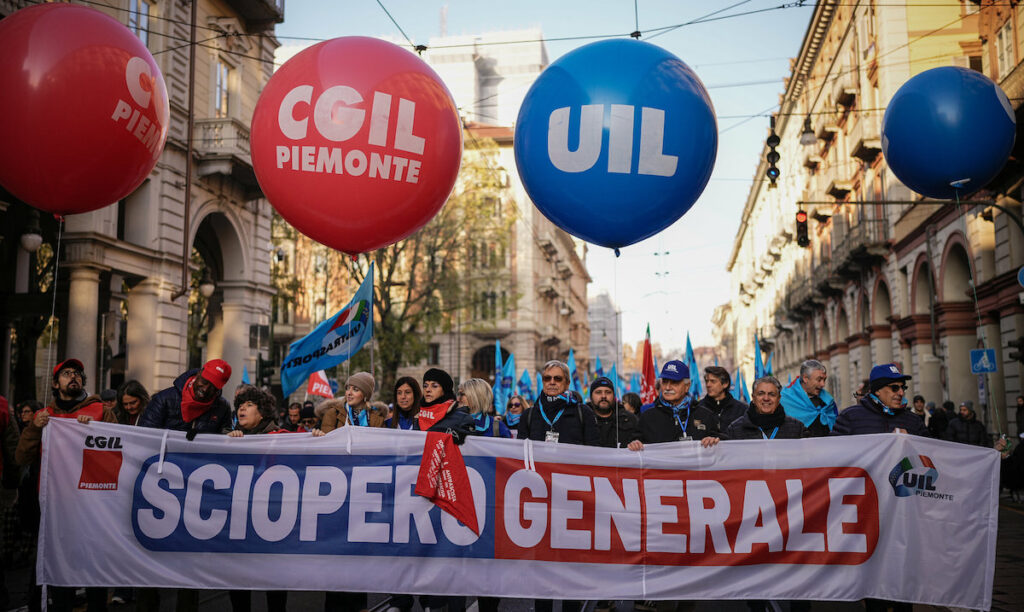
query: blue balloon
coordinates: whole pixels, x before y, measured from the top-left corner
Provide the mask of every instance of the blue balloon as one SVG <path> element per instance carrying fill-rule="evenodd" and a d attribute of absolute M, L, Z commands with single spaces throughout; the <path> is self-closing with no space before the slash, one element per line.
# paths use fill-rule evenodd
<path fill-rule="evenodd" d="M 1015 115 L 1005 93 L 991 80 L 982 74 L 965 68 L 946 66 L 922 72 L 904 83 L 892 98 L 884 115 L 882 129 L 882 148 L 887 164 L 899 180 L 916 192 L 936 199 L 950 199 L 967 195 L 980 189 L 997 176 L 1008 158 L 1015 140 Z"/>
<path fill-rule="evenodd" d="M 519 173 L 528 193 L 539 210 L 554 223 L 571 234 L 597 245 L 616 248 L 648 238 L 675 222 L 692 207 L 709 181 L 717 151 L 717 126 L 711 100 L 696 74 L 679 58 L 658 46 L 634 40 L 618 39 L 590 43 L 559 58 L 540 75 L 524 98 L 515 129 L 514 150 Z"/>

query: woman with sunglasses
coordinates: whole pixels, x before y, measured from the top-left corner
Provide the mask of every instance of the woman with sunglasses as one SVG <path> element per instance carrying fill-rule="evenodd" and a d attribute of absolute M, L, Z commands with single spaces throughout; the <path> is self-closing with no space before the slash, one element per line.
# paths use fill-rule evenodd
<path fill-rule="evenodd" d="M 501 418 L 507 425 L 513 438 L 518 437 L 518 424 L 524 411 L 531 407 L 529 402 L 523 397 L 518 395 L 514 395 L 507 401 L 505 413 Z"/>
<path fill-rule="evenodd" d="M 840 412 L 832 430 L 832 435 L 853 435 L 897 432 L 930 437 L 930 433 L 921 418 L 915 415 L 907 409 L 905 395 L 907 389 L 906 382 L 912 378 L 901 373 L 895 364 L 881 364 L 873 367 L 869 378 L 869 392 L 856 404 Z"/>
<path fill-rule="evenodd" d="M 466 407 L 474 420 L 476 433 L 486 437 L 494 437 L 511 438 L 512 434 L 506 424 L 494 417 L 493 393 L 490 385 L 482 379 L 472 378 L 460 384 L 457 397 L 460 405 Z"/>
<path fill-rule="evenodd" d="M 394 391 L 394 415 L 386 422 L 385 427 L 406 430 L 411 430 L 415 428 L 416 420 L 422 401 L 422 393 L 419 382 L 413 377 L 405 376 L 396 380 Z"/>

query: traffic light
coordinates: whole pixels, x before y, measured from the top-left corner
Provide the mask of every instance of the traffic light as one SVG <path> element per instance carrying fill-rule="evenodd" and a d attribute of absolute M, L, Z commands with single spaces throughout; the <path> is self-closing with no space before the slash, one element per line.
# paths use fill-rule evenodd
<path fill-rule="evenodd" d="M 259 386 L 270 386 L 273 370 L 272 363 L 268 360 L 264 360 L 262 353 L 258 353 L 257 370 L 257 378 Z"/>
<path fill-rule="evenodd" d="M 797 244 L 801 247 L 807 247 L 810 243 L 808 232 L 808 217 L 806 211 L 799 210 L 796 214 L 796 238 Z"/>
<path fill-rule="evenodd" d="M 1017 350 L 1009 353 L 1008 357 L 1019 362 L 1024 363 L 1024 335 L 1014 340 L 1007 341 L 1008 346 Z"/>
<path fill-rule="evenodd" d="M 766 141 L 766 145 L 770 148 L 766 156 L 766 160 L 768 163 L 768 167 L 766 171 L 766 175 L 770 182 L 769 188 L 775 188 L 776 182 L 780 175 L 780 171 L 776 164 L 777 164 L 781 157 L 775 148 L 780 144 L 780 139 L 775 130 L 775 118 L 773 114 L 770 120 L 771 126 L 771 131 Z"/>

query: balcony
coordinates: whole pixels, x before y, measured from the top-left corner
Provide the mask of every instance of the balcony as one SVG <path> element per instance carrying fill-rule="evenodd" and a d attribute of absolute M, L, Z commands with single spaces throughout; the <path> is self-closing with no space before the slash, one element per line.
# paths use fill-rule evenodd
<path fill-rule="evenodd" d="M 851 276 L 858 276 L 862 270 L 868 269 L 873 265 L 879 263 L 885 259 L 890 251 L 888 242 L 889 236 L 889 228 L 886 220 L 876 219 L 862 220 L 848 228 L 840 241 L 834 242 L 833 259 L 839 272 Z"/>
<path fill-rule="evenodd" d="M 837 295 L 841 293 L 846 284 L 845 280 L 840 276 L 838 272 L 833 266 L 831 257 L 823 257 L 817 266 L 815 266 L 812 275 L 812 283 L 815 289 L 825 295 Z"/>
<path fill-rule="evenodd" d="M 832 142 L 840 131 L 836 119 L 832 117 L 824 117 L 821 124 L 818 129 L 817 134 L 817 138 L 826 142 Z"/>
<path fill-rule="evenodd" d="M 868 112 L 870 113 L 859 113 L 859 118 L 848 133 L 848 141 L 850 145 L 850 155 L 868 163 L 872 162 L 881 152 L 880 122 L 878 113 Z"/>
<path fill-rule="evenodd" d="M 251 163 L 249 129 L 243 122 L 230 118 L 216 118 L 214 119 L 196 119 L 195 124 L 194 147 L 198 157 L 197 176 L 206 176 L 220 174 L 233 179 L 243 185 L 250 199 L 263 196 L 256 179 Z"/>
<path fill-rule="evenodd" d="M 251 33 L 256 33 L 270 29 L 275 24 L 282 23 L 284 19 L 285 0 L 228 0 L 227 4 L 236 10 L 240 18 L 245 20 Z"/>
<path fill-rule="evenodd" d="M 826 193 L 837 200 L 840 200 L 846 197 L 852 190 L 853 186 L 851 181 L 844 179 L 835 178 L 830 181 L 826 189 Z"/>
<path fill-rule="evenodd" d="M 813 311 L 813 298 L 815 291 L 813 286 L 811 280 L 801 275 L 800 279 L 791 284 L 786 297 L 787 305 L 789 311 L 795 314 L 805 314 Z"/>
<path fill-rule="evenodd" d="M 556 299 L 559 295 L 557 289 L 552 285 L 548 283 L 544 283 L 537 285 L 538 294 L 542 296 L 551 299 Z"/>
<path fill-rule="evenodd" d="M 804 166 L 809 169 L 814 170 L 818 168 L 823 162 L 823 158 L 817 153 L 810 153 L 805 156 L 804 161 Z"/>

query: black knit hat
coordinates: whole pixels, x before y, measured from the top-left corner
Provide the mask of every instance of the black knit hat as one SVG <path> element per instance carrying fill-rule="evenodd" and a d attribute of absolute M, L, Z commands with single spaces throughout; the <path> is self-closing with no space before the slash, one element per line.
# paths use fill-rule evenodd
<path fill-rule="evenodd" d="M 591 397 L 597 388 L 604 387 L 611 389 L 614 395 L 615 391 L 614 385 L 609 377 L 602 376 L 593 380 L 590 386 L 590 391 Z"/>
<path fill-rule="evenodd" d="M 444 395 L 454 397 L 454 382 L 451 376 L 443 370 L 436 368 L 430 368 L 423 374 L 423 382 L 432 381 L 438 383 L 442 388 Z"/>

